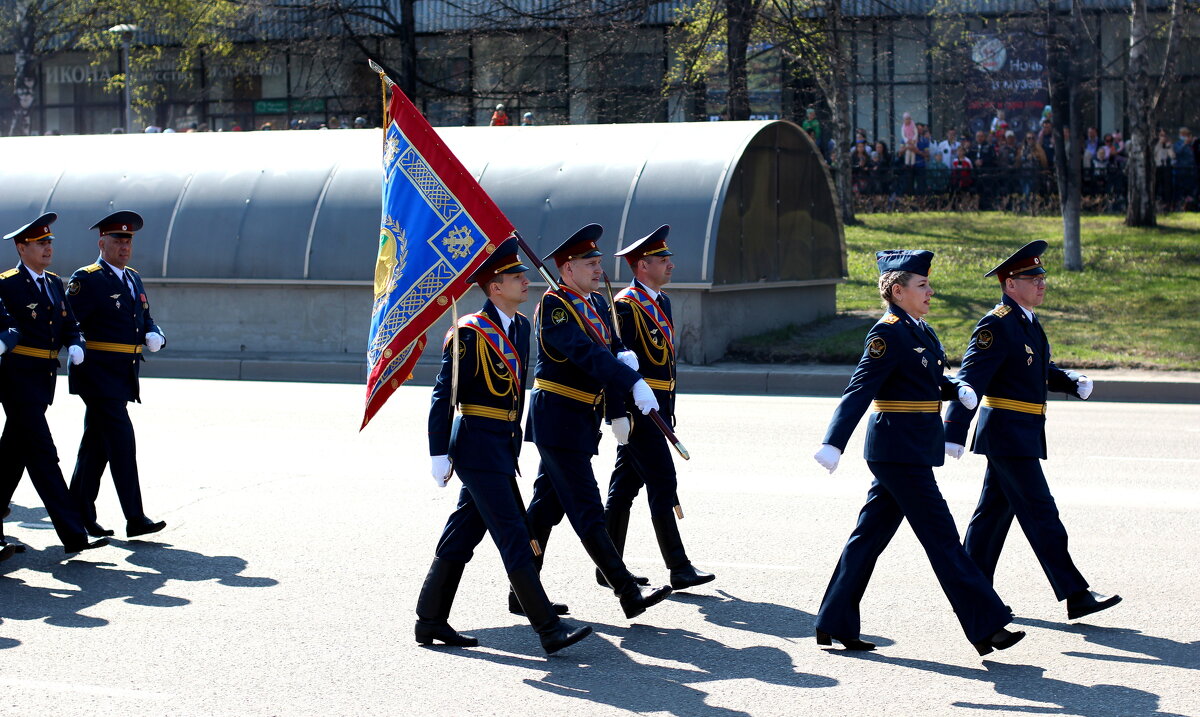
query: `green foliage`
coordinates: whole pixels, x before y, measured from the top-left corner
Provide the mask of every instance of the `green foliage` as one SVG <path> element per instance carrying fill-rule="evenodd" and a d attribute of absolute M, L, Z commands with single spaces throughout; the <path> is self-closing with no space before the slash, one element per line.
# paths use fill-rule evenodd
<path fill-rule="evenodd" d="M 1196 309 L 1197 288 L 1200 284 L 1200 214 L 1177 214 L 1161 217 L 1159 229 L 1128 228 L 1119 217 L 1089 217 L 1082 220 L 1084 272 L 1067 272 L 1063 267 L 1062 224 L 1059 218 L 1034 218 L 988 213 L 927 213 L 923 214 L 860 215 L 862 226 L 846 228 L 849 280 L 838 288 L 837 306 L 840 317 L 880 313 L 874 251 L 888 248 L 927 249 L 936 252 L 930 280 L 936 292 L 928 320 L 938 331 L 952 361 L 959 362 L 976 321 L 999 300 L 1001 294 L 997 280 L 981 276 L 1026 242 L 1042 238 L 1050 243 L 1045 259 L 1049 275 L 1046 301 L 1038 311 L 1053 345 L 1055 361 L 1068 368 L 1109 367 L 1200 370 L 1200 313 Z M 794 344 L 792 360 L 815 360 L 856 361 L 861 352 L 865 328 L 824 333 L 801 343 L 794 341 L 808 326 L 768 340 L 779 346 Z M 774 360 L 785 360 L 786 351 L 776 351 Z"/>
<path fill-rule="evenodd" d="M 720 69 L 726 61 L 725 43 L 726 27 L 723 0 L 698 0 L 693 3 L 685 3 L 676 10 L 675 23 L 669 32 L 669 41 L 674 51 L 673 61 L 666 74 L 664 82 L 664 93 L 675 87 L 696 85 L 710 73 Z"/>

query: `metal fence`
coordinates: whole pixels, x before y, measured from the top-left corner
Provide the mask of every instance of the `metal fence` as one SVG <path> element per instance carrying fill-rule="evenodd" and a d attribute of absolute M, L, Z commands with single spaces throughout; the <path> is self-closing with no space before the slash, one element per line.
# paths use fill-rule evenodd
<path fill-rule="evenodd" d="M 1035 214 L 1058 209 L 1058 190 L 1053 170 L 1010 168 L 950 169 L 909 166 L 882 166 L 867 168 L 853 168 L 851 177 L 856 210 L 865 212 L 963 210 L 996 210 Z M 1088 168 L 1083 171 L 1084 210 L 1105 213 L 1124 213 L 1127 201 L 1125 168 Z M 1200 207 L 1197 197 L 1199 183 L 1196 167 L 1157 167 L 1155 179 L 1155 195 L 1161 209 L 1168 211 L 1197 211 Z"/>

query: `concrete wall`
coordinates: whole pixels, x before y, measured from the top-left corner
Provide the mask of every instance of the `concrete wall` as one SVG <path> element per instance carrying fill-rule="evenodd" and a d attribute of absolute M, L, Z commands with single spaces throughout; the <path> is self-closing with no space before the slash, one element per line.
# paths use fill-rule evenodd
<path fill-rule="evenodd" d="M 171 359 L 247 360 L 257 362 L 333 361 L 364 364 L 372 294 L 369 283 L 263 282 L 192 282 L 146 279 L 153 314 L 168 338 Z M 834 281 L 780 285 L 713 290 L 683 287 L 671 290 L 678 335 L 677 344 L 681 364 L 706 364 L 721 359 L 733 339 L 810 321 L 835 311 Z M 427 334 L 428 346 L 439 347 L 450 322 L 449 313 Z M 459 303 L 460 314 L 476 311 L 484 299 L 475 287 Z M 534 285 L 522 313 L 532 317 L 536 299 L 545 289 Z M 436 362 L 437 351 L 428 350 L 422 362 Z"/>

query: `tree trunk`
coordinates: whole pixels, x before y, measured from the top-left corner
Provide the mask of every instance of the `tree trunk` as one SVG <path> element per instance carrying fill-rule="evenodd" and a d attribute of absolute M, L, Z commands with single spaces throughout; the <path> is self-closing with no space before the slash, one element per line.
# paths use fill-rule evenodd
<path fill-rule="evenodd" d="M 848 72 L 849 62 L 842 32 L 843 24 L 841 9 L 841 0 L 829 0 L 826 9 L 830 48 L 830 75 L 829 90 L 826 94 L 833 124 L 834 150 L 836 173 L 836 190 L 841 212 L 843 225 L 854 225 L 859 223 L 855 214 L 850 161 L 851 131 Z"/>
<path fill-rule="evenodd" d="M 17 3 L 15 9 L 17 16 L 13 26 L 15 31 L 12 38 L 15 49 L 14 58 L 13 109 L 8 128 L 8 135 L 13 136 L 26 136 L 32 133 L 32 116 L 38 96 L 37 82 L 39 77 L 37 57 L 35 52 L 36 40 L 34 10 L 29 3 Z"/>
<path fill-rule="evenodd" d="M 1146 0 L 1132 0 L 1130 16 L 1130 47 L 1125 86 L 1130 134 L 1126 142 L 1128 156 L 1127 169 L 1127 208 L 1125 224 L 1132 227 L 1152 227 L 1157 225 L 1152 144 L 1154 135 L 1148 69 L 1148 40 Z"/>
<path fill-rule="evenodd" d="M 1049 4 L 1046 13 L 1046 37 L 1049 44 L 1048 51 L 1049 78 L 1053 124 L 1055 155 L 1054 160 L 1063 224 L 1064 267 L 1070 271 L 1082 271 L 1080 220 L 1082 200 L 1082 120 L 1078 89 L 1082 76 L 1077 58 L 1082 48 L 1081 29 L 1083 25 L 1079 0 L 1073 0 L 1071 19 L 1065 24 L 1057 23 L 1055 4 Z"/>
<path fill-rule="evenodd" d="M 727 101 L 728 120 L 747 120 L 750 115 L 750 104 L 748 95 L 747 62 L 748 45 L 755 12 L 752 0 L 724 0 L 726 5 L 728 90 Z"/>
<path fill-rule="evenodd" d="M 417 67 L 417 57 L 416 26 L 414 8 L 415 0 L 403 0 L 400 4 L 401 18 L 401 33 L 399 38 L 402 52 L 401 59 L 400 76 L 397 81 L 404 93 L 416 103 Z"/>

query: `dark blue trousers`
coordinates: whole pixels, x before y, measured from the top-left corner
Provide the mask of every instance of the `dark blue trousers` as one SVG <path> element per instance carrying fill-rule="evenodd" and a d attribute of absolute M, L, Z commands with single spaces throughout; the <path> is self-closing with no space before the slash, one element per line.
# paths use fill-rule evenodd
<path fill-rule="evenodd" d="M 456 472 L 463 484 L 457 507 L 447 521 L 435 552 L 436 557 L 465 564 L 471 560 L 474 551 L 486 533 L 490 533 L 499 552 L 507 574 L 533 562 L 529 532 L 512 486 L 512 476 L 501 472 L 480 471 L 460 468 Z"/>
<path fill-rule="evenodd" d="M 926 553 L 937 578 L 970 642 L 981 642 L 1012 621 L 1012 617 L 986 578 L 962 548 L 954 521 L 937 485 L 931 466 L 867 461 L 874 478 L 856 527 L 845 546 L 822 602 L 815 628 L 838 637 L 852 638 L 860 636 L 860 603 L 878 558 L 889 543 L 903 520 L 907 520 Z"/>
<path fill-rule="evenodd" d="M 671 514 L 675 505 L 679 503 L 677 496 L 677 476 L 670 448 L 664 436 L 648 419 L 639 416 L 630 437 L 629 443 L 618 447 L 615 467 L 610 479 L 606 506 L 606 510 L 629 511 L 641 487 L 645 484 L 651 516 L 662 516 Z"/>
<path fill-rule="evenodd" d="M 123 513 L 127 521 L 144 517 L 136 455 L 136 444 L 134 431 L 127 409 L 127 401 L 119 399 L 103 399 L 85 398 L 85 412 L 84 429 L 70 486 L 70 492 L 76 499 L 87 521 L 96 522 L 95 503 L 104 469 L 108 467 L 113 479 Z"/>
<path fill-rule="evenodd" d="M 577 535 L 583 539 L 599 530 L 604 533 L 603 512 L 598 487 L 591 468 L 592 453 L 538 445 L 541 461 L 528 512 L 530 528 L 536 536 L 545 536 L 566 515 Z"/>
<path fill-rule="evenodd" d="M 1040 459 L 1033 457 L 988 457 L 988 465 L 979 502 L 966 531 L 964 544 L 967 552 L 988 579 L 992 580 L 1007 535 L 1015 515 L 1052 587 L 1058 600 L 1063 600 L 1072 594 L 1087 588 L 1088 584 L 1074 564 L 1068 550 L 1068 536 L 1042 470 Z"/>
<path fill-rule="evenodd" d="M 59 458 L 45 416 L 47 405 L 5 400 L 3 404 L 7 420 L 0 438 L 0 510 L 8 506 L 24 472 L 28 470 L 32 484 L 38 493 L 60 539 L 63 543 L 77 542 L 86 534 L 82 515 L 75 500 L 68 491 L 59 463 Z"/>

